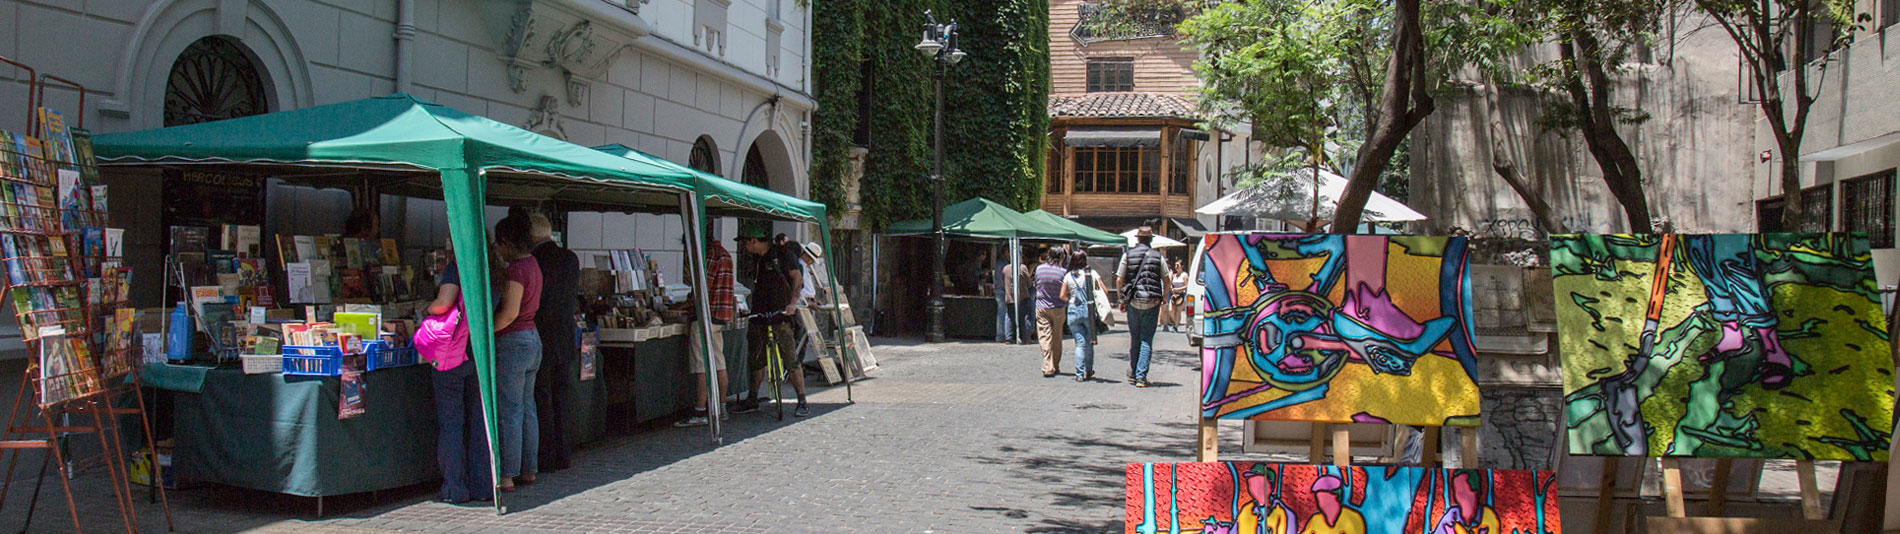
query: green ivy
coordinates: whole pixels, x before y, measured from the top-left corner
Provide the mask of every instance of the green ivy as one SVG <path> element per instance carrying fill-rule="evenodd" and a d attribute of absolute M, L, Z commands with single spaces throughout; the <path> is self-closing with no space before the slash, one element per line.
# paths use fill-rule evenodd
<path fill-rule="evenodd" d="M 934 0 L 831 0 L 815 3 L 813 35 L 817 100 L 811 178 L 813 198 L 841 214 L 844 204 L 841 182 L 848 172 L 849 152 L 859 119 L 857 94 L 861 84 L 870 84 L 872 105 L 868 116 L 870 137 L 860 194 L 865 226 L 875 229 L 896 221 L 929 216 L 931 204 L 933 81 L 938 65 L 912 48 L 921 34 L 925 9 L 935 9 L 941 20 L 955 18 L 959 23 L 959 46 L 970 55 L 949 70 L 945 78 L 945 203 L 953 203 L 980 195 L 1019 209 L 1036 208 L 1047 143 L 1046 100 L 1049 86 L 1047 0 L 969 0 L 954 2 Z M 860 60 L 871 63 L 872 79 L 863 79 Z"/>

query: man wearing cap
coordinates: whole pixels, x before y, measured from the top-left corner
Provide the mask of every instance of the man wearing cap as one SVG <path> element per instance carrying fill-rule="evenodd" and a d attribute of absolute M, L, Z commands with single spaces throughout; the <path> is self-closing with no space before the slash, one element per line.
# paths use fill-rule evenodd
<path fill-rule="evenodd" d="M 802 367 L 797 359 L 799 341 L 790 327 L 796 311 L 803 280 L 803 268 L 796 254 L 789 247 L 774 245 L 764 227 L 743 228 L 735 239 L 751 264 L 754 281 L 749 301 L 751 311 L 756 314 L 778 313 L 777 315 L 756 317 L 750 321 L 748 332 L 749 359 L 748 364 L 752 380 L 749 398 L 743 401 L 733 413 L 746 413 L 758 410 L 760 390 L 764 382 L 768 355 L 767 332 L 769 328 L 785 372 L 797 395 L 796 418 L 809 415 Z"/>
<path fill-rule="evenodd" d="M 1343 501 L 1343 483 L 1337 475 L 1326 474 L 1317 478 L 1311 488 L 1319 511 L 1307 519 L 1306 524 L 1299 534 L 1365 534 L 1367 529 L 1363 516 L 1357 511 L 1347 506 Z"/>
<path fill-rule="evenodd" d="M 1153 350 L 1153 340 L 1162 302 L 1168 298 L 1169 287 L 1166 271 L 1165 258 L 1151 247 L 1154 234 L 1151 226 L 1141 226 L 1135 234 L 1136 244 L 1125 253 L 1118 275 L 1120 310 L 1128 316 L 1130 335 L 1130 371 L 1128 377 L 1131 384 L 1137 387 L 1148 387 L 1147 377 Z"/>

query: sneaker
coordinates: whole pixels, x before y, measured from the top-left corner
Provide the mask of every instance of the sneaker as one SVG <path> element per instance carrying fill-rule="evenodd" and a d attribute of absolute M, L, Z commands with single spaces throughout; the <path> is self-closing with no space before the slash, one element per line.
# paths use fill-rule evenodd
<path fill-rule="evenodd" d="M 1134 381 L 1133 385 L 1138 388 L 1145 388 L 1149 387 L 1149 383 L 1146 379 L 1142 379 Z"/>
<path fill-rule="evenodd" d="M 1087 378 L 1083 376 L 1077 376 L 1073 379 L 1078 383 L 1087 381 Z"/>
<path fill-rule="evenodd" d="M 721 422 L 728 421 L 730 418 L 731 412 L 728 410 L 722 410 L 718 418 Z"/>
<path fill-rule="evenodd" d="M 797 404 L 793 413 L 794 417 L 806 417 L 810 415 L 810 411 L 808 405 L 802 403 Z"/>
<path fill-rule="evenodd" d="M 695 415 L 685 419 L 674 423 L 674 426 L 682 428 L 704 426 L 709 424 L 709 421 L 707 417 L 703 415 Z"/>
<path fill-rule="evenodd" d="M 735 414 L 742 414 L 756 412 L 759 410 L 759 403 L 755 400 L 745 400 L 738 402 L 736 407 L 731 412 Z"/>

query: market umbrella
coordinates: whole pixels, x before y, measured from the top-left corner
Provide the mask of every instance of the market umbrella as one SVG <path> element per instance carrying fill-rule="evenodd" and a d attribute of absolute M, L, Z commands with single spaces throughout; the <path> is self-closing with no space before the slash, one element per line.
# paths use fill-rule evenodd
<path fill-rule="evenodd" d="M 346 168 L 437 173 L 447 212 L 451 237 L 463 246 L 454 247 L 459 273 L 462 280 L 489 280 L 484 212 L 491 182 L 506 188 L 530 188 L 536 180 L 566 182 L 569 186 L 533 189 L 538 194 L 617 195 L 634 190 L 662 193 L 615 198 L 648 202 L 682 202 L 699 188 L 691 174 L 653 164 L 610 155 L 401 93 L 302 109 L 167 128 L 101 135 L 92 140 L 101 165 L 225 165 L 244 164 L 321 168 Z M 475 359 L 490 443 L 498 443 L 495 414 L 494 343 L 491 313 L 469 313 L 470 347 Z M 488 284 L 463 284 L 463 300 L 481 306 L 492 306 Z"/>
<path fill-rule="evenodd" d="M 1184 247 L 1188 244 L 1157 234 L 1152 237 L 1150 248 Z M 1136 234 L 1139 229 L 1132 229 L 1119 234 L 1125 238 L 1126 245 L 1133 247 L 1136 243 Z"/>
<path fill-rule="evenodd" d="M 1106 244 L 1110 245 L 1122 242 L 1114 233 L 1091 227 L 1041 209 L 1022 212 L 1027 216 L 1040 219 L 1063 228 L 1069 229 L 1074 235 L 1073 240 L 1100 245 Z"/>
<path fill-rule="evenodd" d="M 1280 179 L 1271 179 L 1233 192 L 1196 210 L 1199 214 L 1237 216 L 1298 222 L 1302 224 L 1331 220 L 1338 202 L 1343 195 L 1348 180 L 1336 174 L 1320 169 L 1316 196 L 1312 169 L 1299 169 Z M 1366 222 L 1394 222 L 1424 220 L 1425 216 L 1403 204 L 1377 192 L 1372 192 L 1361 219 Z"/>

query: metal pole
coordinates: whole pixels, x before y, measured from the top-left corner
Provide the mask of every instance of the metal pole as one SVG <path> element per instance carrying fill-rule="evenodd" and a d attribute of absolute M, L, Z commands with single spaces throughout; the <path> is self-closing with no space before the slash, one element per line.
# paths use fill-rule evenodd
<path fill-rule="evenodd" d="M 942 342 L 945 337 L 943 321 L 944 302 L 942 293 L 945 274 L 945 259 L 947 243 L 945 239 L 943 227 L 943 134 L 942 130 L 943 92 L 943 79 L 948 66 L 939 55 L 937 59 L 938 68 L 934 80 L 935 89 L 934 152 L 932 230 L 933 246 L 932 277 L 929 281 L 929 302 L 927 310 L 928 329 L 926 335 L 928 342 Z"/>
<path fill-rule="evenodd" d="M 687 344 L 699 343 L 706 372 L 702 375 L 705 382 L 708 425 L 711 441 L 716 446 L 723 444 L 720 417 L 724 408 L 723 403 L 725 392 L 718 385 L 717 376 L 719 367 L 714 360 L 726 358 L 724 351 L 714 354 L 712 338 L 714 334 L 710 305 L 711 292 L 709 283 L 704 220 L 705 213 L 694 193 L 686 192 L 680 194 L 687 243 L 686 252 L 692 267 L 692 278 L 688 280 L 698 298 L 694 299 L 699 328 L 688 334 Z"/>
<path fill-rule="evenodd" d="M 1024 325 L 1020 324 L 1022 315 L 1020 311 L 1023 299 L 1023 293 L 1020 284 L 1021 279 L 1020 272 L 1022 268 L 1021 247 L 1020 238 L 1012 237 L 1009 241 L 1011 260 L 1010 272 L 1008 273 L 1013 295 L 1017 298 L 1011 305 L 1010 313 L 1013 314 L 1010 322 L 1013 326 L 1012 337 L 1018 345 L 1022 342 L 1021 335 Z"/>

